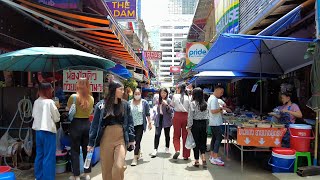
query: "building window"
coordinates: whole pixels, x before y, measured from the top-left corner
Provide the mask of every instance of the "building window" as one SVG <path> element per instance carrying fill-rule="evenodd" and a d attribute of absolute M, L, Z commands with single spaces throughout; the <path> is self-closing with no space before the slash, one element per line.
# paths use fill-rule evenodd
<path fill-rule="evenodd" d="M 165 52 L 172 52 L 172 49 L 163 49 L 160 51 Z"/>
<path fill-rule="evenodd" d="M 161 38 L 160 41 L 172 41 L 174 39 L 170 38 Z"/>
<path fill-rule="evenodd" d="M 173 35 L 175 36 L 173 37 L 183 37 L 183 33 L 177 33 Z"/>
<path fill-rule="evenodd" d="M 171 63 L 173 61 L 171 60 L 162 60 L 162 62 L 167 63 L 167 62 Z"/>
<path fill-rule="evenodd" d="M 161 57 L 172 57 L 172 55 L 164 55 Z"/>
<path fill-rule="evenodd" d="M 174 47 L 177 48 L 182 48 L 182 42 L 174 42 Z"/>
<path fill-rule="evenodd" d="M 172 65 L 161 65 L 161 67 L 170 67 Z"/>
<path fill-rule="evenodd" d="M 179 49 L 175 49 L 174 52 L 181 52 L 181 50 Z"/>
<path fill-rule="evenodd" d="M 172 33 L 162 33 L 161 32 L 160 37 L 172 37 Z"/>
<path fill-rule="evenodd" d="M 189 28 L 189 26 L 175 26 L 174 29 L 180 29 Z"/>
<path fill-rule="evenodd" d="M 161 26 L 160 29 L 172 29 L 172 26 Z"/>
<path fill-rule="evenodd" d="M 174 62 L 179 62 L 180 64 L 180 60 L 174 60 Z"/>
<path fill-rule="evenodd" d="M 172 47 L 172 44 L 162 44 L 159 46 L 164 47 Z"/>

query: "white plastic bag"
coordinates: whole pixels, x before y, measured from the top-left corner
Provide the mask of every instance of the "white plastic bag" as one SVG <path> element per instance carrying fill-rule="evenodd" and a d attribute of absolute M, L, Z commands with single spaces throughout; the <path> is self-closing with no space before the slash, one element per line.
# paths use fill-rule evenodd
<path fill-rule="evenodd" d="M 64 132 L 61 126 L 60 127 L 57 132 L 56 135 L 56 149 L 58 150 L 62 150 L 61 140 L 64 136 Z"/>
<path fill-rule="evenodd" d="M 196 144 L 193 137 L 192 133 L 189 133 L 187 137 L 185 147 L 188 149 L 192 149 L 196 147 Z"/>
<path fill-rule="evenodd" d="M 24 140 L 23 145 L 24 150 L 26 154 L 30 157 L 32 156 L 33 142 L 32 129 L 30 128 L 28 128 L 27 134 Z"/>

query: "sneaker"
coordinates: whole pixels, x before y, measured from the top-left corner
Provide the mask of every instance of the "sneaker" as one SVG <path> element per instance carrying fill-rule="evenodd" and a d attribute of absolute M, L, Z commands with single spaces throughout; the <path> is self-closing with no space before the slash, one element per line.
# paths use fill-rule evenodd
<path fill-rule="evenodd" d="M 157 149 L 154 149 L 153 153 L 151 154 L 151 158 L 155 158 L 157 155 Z"/>
<path fill-rule="evenodd" d="M 80 177 L 79 176 L 75 177 L 76 176 L 71 176 L 70 175 L 69 180 L 80 180 Z"/>
<path fill-rule="evenodd" d="M 132 161 L 131 166 L 137 166 L 138 161 L 137 160 L 135 157 Z"/>
<path fill-rule="evenodd" d="M 170 153 L 169 148 L 165 148 L 165 153 L 168 154 Z"/>
<path fill-rule="evenodd" d="M 221 159 L 217 158 L 211 158 L 210 160 L 211 164 L 220 166 L 224 166 L 224 163 Z"/>
<path fill-rule="evenodd" d="M 175 153 L 173 157 L 173 159 L 177 159 L 179 157 L 180 153 L 179 151 Z"/>
<path fill-rule="evenodd" d="M 91 180 L 91 179 L 90 175 L 86 175 L 85 178 L 85 180 Z"/>

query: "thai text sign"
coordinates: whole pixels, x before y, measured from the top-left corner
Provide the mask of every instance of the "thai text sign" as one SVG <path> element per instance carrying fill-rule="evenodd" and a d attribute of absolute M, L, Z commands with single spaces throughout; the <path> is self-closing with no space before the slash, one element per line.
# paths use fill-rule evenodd
<path fill-rule="evenodd" d="M 215 19 L 216 29 L 217 33 L 233 33 L 235 34 L 239 32 L 239 0 L 214 0 L 215 10 Z"/>
<path fill-rule="evenodd" d="M 237 141 L 238 145 L 247 146 L 255 146 L 274 147 L 279 147 L 281 146 L 282 138 L 286 132 L 286 128 L 238 128 L 237 137 Z"/>
<path fill-rule="evenodd" d="M 66 92 L 74 92 L 76 91 L 76 87 L 77 81 L 79 78 L 87 78 L 89 81 L 92 93 L 93 92 L 103 92 L 103 72 L 101 71 L 81 70 L 64 70 L 63 73 L 63 90 Z"/>
<path fill-rule="evenodd" d="M 144 51 L 144 57 L 146 60 L 150 60 L 157 61 L 162 59 L 162 51 Z"/>
<path fill-rule="evenodd" d="M 179 66 L 170 66 L 170 73 L 180 73 L 181 69 L 181 67 Z"/>
<path fill-rule="evenodd" d="M 132 20 L 136 20 L 137 16 L 137 7 L 136 0 L 105 0 L 105 1 L 107 4 L 112 13 L 114 18 L 118 20 L 127 20 L 125 21 Z"/>

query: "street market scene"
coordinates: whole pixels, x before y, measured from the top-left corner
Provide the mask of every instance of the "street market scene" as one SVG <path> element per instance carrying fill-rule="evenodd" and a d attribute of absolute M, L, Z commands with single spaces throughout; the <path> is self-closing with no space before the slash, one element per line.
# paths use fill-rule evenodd
<path fill-rule="evenodd" d="M 258 180 L 281 180 L 320 179 L 320 40 L 320 1 L 316 0 L 163 0 L 159 1 L 145 0 L 0 0 L 0 180 L 162 180 L 200 180 L 204 179 L 221 180 Z"/>

